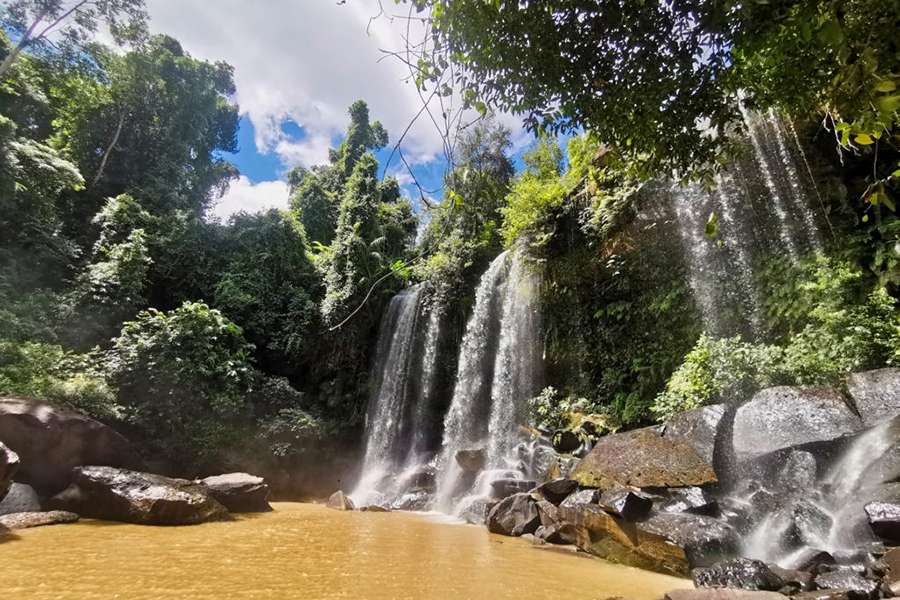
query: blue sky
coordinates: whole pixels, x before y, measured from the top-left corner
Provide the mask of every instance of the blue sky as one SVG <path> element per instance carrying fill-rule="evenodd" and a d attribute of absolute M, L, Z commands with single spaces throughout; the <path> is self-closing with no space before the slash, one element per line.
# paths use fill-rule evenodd
<path fill-rule="evenodd" d="M 395 140 L 422 106 L 420 98 L 409 78 L 408 68 L 394 59 L 385 59 L 382 50 L 402 48 L 400 20 L 390 20 L 393 2 L 383 2 L 388 14 L 371 23 L 369 19 L 379 13 L 378 0 L 348 0 L 342 5 L 333 0 L 178 0 L 146 0 L 153 31 L 173 35 L 192 56 L 212 61 L 223 60 L 233 66 L 236 88 L 235 100 L 241 109 L 238 153 L 227 156 L 242 172 L 215 208 L 215 215 L 221 219 L 236 211 L 288 206 L 285 172 L 295 165 L 310 166 L 326 162 L 328 148 L 338 144 L 348 122 L 347 108 L 358 98 L 367 101 L 372 119 L 380 120 Z M 410 130 L 401 147 L 422 186 L 430 190 L 439 189 L 445 165 L 441 157 L 442 141 L 430 120 L 422 117 Z M 500 121 L 511 129 L 517 154 L 531 139 L 522 129 L 521 121 L 508 115 L 499 115 Z M 419 195 L 403 165 L 396 158 L 388 170 L 411 198 Z M 377 153 L 383 164 L 390 152 L 390 148 Z"/>

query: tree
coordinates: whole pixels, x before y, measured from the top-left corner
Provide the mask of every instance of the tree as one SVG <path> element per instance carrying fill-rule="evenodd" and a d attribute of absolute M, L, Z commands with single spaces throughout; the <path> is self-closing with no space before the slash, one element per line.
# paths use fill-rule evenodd
<path fill-rule="evenodd" d="M 303 226 L 310 241 L 324 245 L 330 244 L 334 237 L 338 211 L 338 203 L 334 198 L 334 194 L 329 192 L 316 172 L 298 168 L 289 172 L 289 182 L 291 186 L 290 206 Z"/>
<path fill-rule="evenodd" d="M 127 40 L 138 40 L 145 33 L 147 16 L 144 7 L 144 0 L 10 0 L 5 7 L 0 7 L 0 25 L 18 36 L 18 42 L 4 57 L 0 65 L 0 80 L 4 77 L 23 51 L 37 49 L 49 43 L 48 36 L 55 33 L 62 40 L 53 44 L 69 51 L 70 56 L 81 52 L 85 44 L 101 25 L 105 25 L 118 43 Z"/>

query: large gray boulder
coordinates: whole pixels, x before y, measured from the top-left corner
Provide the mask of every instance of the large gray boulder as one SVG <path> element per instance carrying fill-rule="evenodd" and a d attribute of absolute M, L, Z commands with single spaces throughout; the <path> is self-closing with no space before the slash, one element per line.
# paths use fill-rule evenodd
<path fill-rule="evenodd" d="M 0 503 L 0 515 L 25 512 L 38 512 L 42 510 L 39 497 L 33 488 L 30 485 L 13 482 L 6 496 Z"/>
<path fill-rule="evenodd" d="M 516 493 L 498 502 L 489 512 L 486 520 L 489 532 L 510 536 L 519 536 L 530 533 L 534 533 L 540 524 L 540 518 L 537 507 L 537 502 L 529 493 Z"/>
<path fill-rule="evenodd" d="M 82 414 L 69 410 L 57 408 L 36 400 L 17 397 L 1 397 L 0 402 L 0 439 L 19 455 L 22 464 L 16 480 L 31 484 L 40 494 L 52 495 L 69 485 L 73 467 L 83 465 L 129 466 L 135 463 L 136 456 L 129 442 L 113 429 Z"/>
<path fill-rule="evenodd" d="M 726 409 L 725 404 L 718 404 L 703 407 L 678 414 L 664 425 L 664 436 L 681 438 L 695 449 L 700 456 L 709 464 L 713 464 L 717 434 Z"/>
<path fill-rule="evenodd" d="M 837 390 L 829 388 L 803 388 L 782 386 L 762 390 L 737 410 L 734 418 L 732 444 L 736 459 L 740 462 L 750 460 L 775 451 L 811 442 L 828 441 L 860 430 L 864 425 Z"/>
<path fill-rule="evenodd" d="M 0 441 L 0 499 L 5 497 L 11 486 L 13 477 L 19 469 L 20 463 L 18 455 L 4 444 Z"/>
<path fill-rule="evenodd" d="M 740 547 L 740 540 L 737 532 L 730 525 L 710 517 L 685 513 L 658 513 L 647 520 L 636 524 L 637 531 L 662 537 L 670 543 L 682 549 L 688 562 L 691 567 L 708 566 L 724 558 L 734 555 Z"/>
<path fill-rule="evenodd" d="M 710 484 L 717 481 L 713 468 L 693 447 L 682 438 L 675 436 L 662 436 L 659 428 L 651 427 L 627 432 L 608 435 L 600 439 L 591 451 L 570 474 L 570 478 L 576 480 L 581 486 L 597 488 L 603 490 L 624 487 L 678 487 Z"/>
<path fill-rule="evenodd" d="M 186 525 L 230 518 L 227 509 L 212 496 L 207 488 L 187 480 L 170 478 L 157 475 L 103 466 L 89 466 L 74 468 L 72 485 L 48 501 L 48 508 L 73 512 L 84 517 L 149 525 Z"/>
<path fill-rule="evenodd" d="M 699 567 L 692 570 L 692 579 L 697 587 L 718 588 L 736 588 L 749 590 L 776 591 L 785 585 L 783 579 L 772 570 L 767 564 L 762 561 L 744 558 L 736 558 L 723 561 L 708 567 Z"/>
<path fill-rule="evenodd" d="M 245 473 L 230 473 L 205 478 L 197 481 L 208 489 L 211 495 L 231 512 L 239 513 L 248 512 L 265 512 L 273 510 L 268 502 L 269 488 L 264 479 Z"/>
<path fill-rule="evenodd" d="M 885 368 L 850 375 L 847 382 L 847 388 L 851 398 L 863 422 L 868 426 L 874 426 L 889 418 L 900 415 L 900 368 Z"/>

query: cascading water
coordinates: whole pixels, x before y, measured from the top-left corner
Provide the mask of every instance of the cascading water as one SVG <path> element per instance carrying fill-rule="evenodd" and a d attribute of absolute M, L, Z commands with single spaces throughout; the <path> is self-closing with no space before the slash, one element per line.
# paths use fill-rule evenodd
<path fill-rule="evenodd" d="M 780 499 L 779 504 L 761 519 L 744 539 L 743 554 L 749 557 L 776 563 L 789 568 L 796 566 L 796 560 L 810 550 L 826 551 L 837 557 L 851 553 L 876 540 L 865 519 L 864 504 L 882 482 L 882 477 L 876 465 L 897 442 L 897 423 L 891 421 L 874 428 L 856 437 L 822 477 L 816 477 L 815 469 L 808 469 L 813 480 L 797 489 L 790 485 L 792 478 L 776 477 L 772 485 L 773 489 L 764 491 Z M 782 472 L 791 471 L 786 465 Z"/>
<path fill-rule="evenodd" d="M 762 334 L 762 304 L 754 270 L 767 257 L 784 255 L 796 261 L 807 251 L 822 251 L 822 237 L 810 200 L 815 183 L 801 177 L 796 158 L 806 159 L 795 138 L 789 139 L 787 127 L 773 112 L 763 115 L 753 113 L 741 107 L 749 139 L 749 155 L 738 160 L 717 177 L 714 188 L 709 191 L 697 184 L 674 186 L 671 192 L 674 211 L 689 271 L 688 278 L 706 330 L 716 336 L 743 334 L 755 339 Z M 719 230 L 715 236 L 705 236 L 704 229 L 710 215 L 716 215 Z"/>
<path fill-rule="evenodd" d="M 540 386 L 541 368 L 538 313 L 535 301 L 537 278 L 517 253 L 505 252 L 496 258 L 482 277 L 476 292 L 476 302 L 461 345 L 457 378 L 452 401 L 444 422 L 444 439 L 438 460 L 439 474 L 436 493 L 436 508 L 454 513 L 465 496 L 486 494 L 491 482 L 499 477 L 525 477 L 529 469 L 516 452 L 521 441 L 518 429 L 525 421 L 525 401 L 536 393 Z M 474 450 L 484 452 L 484 468 L 473 483 L 456 459 L 459 450 Z"/>
<path fill-rule="evenodd" d="M 429 441 L 429 432 L 426 423 L 431 405 L 437 348 L 440 336 L 441 315 L 439 309 L 432 309 L 427 319 L 422 319 L 423 286 L 419 285 L 402 291 L 392 298 L 381 324 L 377 348 L 373 390 L 366 418 L 365 452 L 360 480 L 351 496 L 360 504 L 379 501 L 385 496 L 394 496 L 406 486 L 402 476 L 424 461 Z"/>

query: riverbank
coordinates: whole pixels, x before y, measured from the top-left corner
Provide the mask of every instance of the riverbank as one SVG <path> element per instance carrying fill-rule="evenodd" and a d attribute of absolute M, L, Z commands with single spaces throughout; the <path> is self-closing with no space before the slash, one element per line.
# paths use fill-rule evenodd
<path fill-rule="evenodd" d="M 348 598 L 371 599 L 421 598 L 524 599 L 560 596 L 590 598 L 625 596 L 631 600 L 655 600 L 671 589 L 693 587 L 689 581 L 620 566 L 580 554 L 538 548 L 524 540 L 492 535 L 480 527 L 447 523 L 421 514 L 338 512 L 316 504 L 274 503 L 274 512 L 238 516 L 236 521 L 207 523 L 188 527 L 152 527 L 88 520 L 75 524 L 23 530 L 0 546 L 0 587 L 8 597 L 26 600 L 63 599 L 89 600 L 114 597 L 136 600 L 169 597 L 197 600 L 228 598 Z"/>

